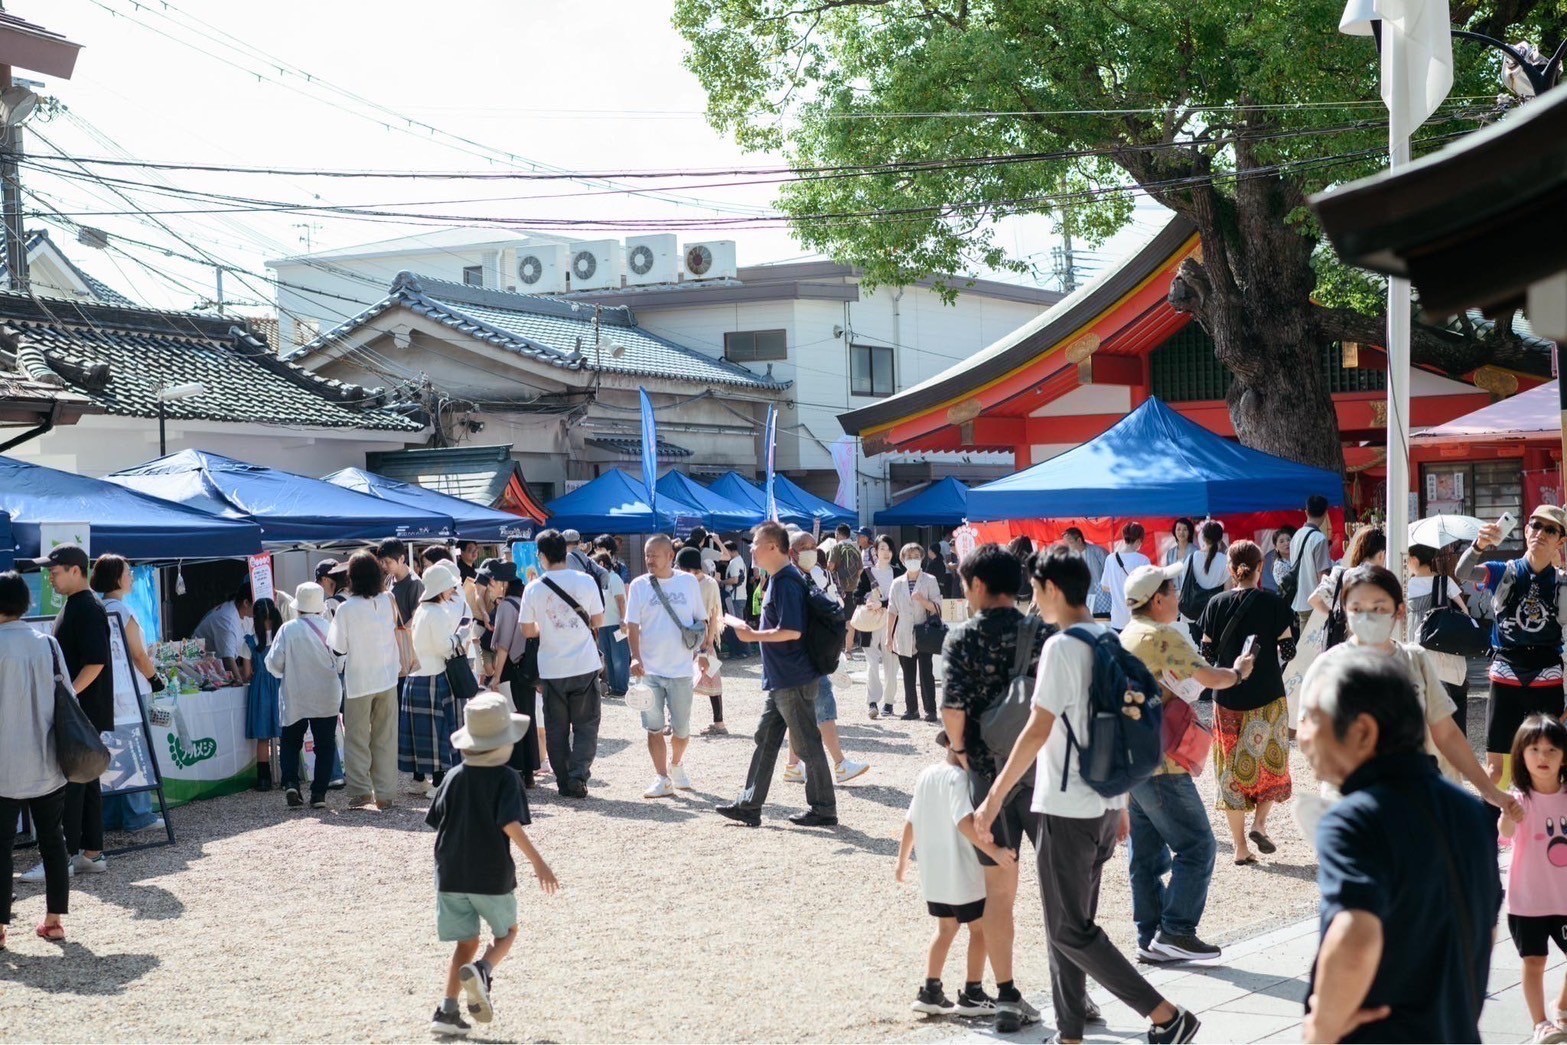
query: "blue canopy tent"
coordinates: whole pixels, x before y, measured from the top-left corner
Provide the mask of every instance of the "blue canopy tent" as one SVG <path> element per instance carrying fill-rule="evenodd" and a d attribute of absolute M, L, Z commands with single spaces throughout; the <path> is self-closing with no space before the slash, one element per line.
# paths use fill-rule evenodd
<path fill-rule="evenodd" d="M 823 532 L 842 523 L 852 526 L 858 525 L 858 517 L 856 513 L 807 491 L 783 475 L 775 475 L 775 497 L 781 501 L 787 500 L 810 520 L 801 525 L 808 526 L 819 519 Z"/>
<path fill-rule="evenodd" d="M 711 491 L 730 500 L 755 510 L 766 518 L 766 497 L 764 489 L 732 470 L 725 473 L 708 486 Z M 812 518 L 806 511 L 785 498 L 781 488 L 774 488 L 781 522 L 808 527 L 812 524 Z"/>
<path fill-rule="evenodd" d="M 876 512 L 873 521 L 880 526 L 894 526 L 898 525 L 954 527 L 962 525 L 967 518 L 969 489 L 964 483 L 950 476 L 929 485 L 923 490 L 899 504 Z"/>
<path fill-rule="evenodd" d="M 969 521 L 1057 518 L 1217 517 L 1301 508 L 1310 494 L 1322 494 L 1335 506 L 1343 505 L 1343 480 L 1337 473 L 1296 463 L 1239 445 L 1180 415 L 1152 397 L 1102 435 L 1059 456 L 1003 479 L 972 489 L 967 496 Z"/>
<path fill-rule="evenodd" d="M 48 523 L 89 523 L 93 553 L 115 553 L 137 561 L 237 557 L 261 551 L 262 530 L 252 522 L 217 519 L 208 514 L 129 490 L 111 483 L 0 456 L 0 509 L 9 515 L 18 557 L 35 558 L 42 554 L 39 526 Z"/>
<path fill-rule="evenodd" d="M 659 497 L 671 496 L 702 509 L 705 527 L 723 533 L 747 530 L 765 520 L 765 514 L 762 509 L 734 501 L 698 483 L 681 473 L 670 471 L 657 480 L 656 489 Z"/>
<path fill-rule="evenodd" d="M 221 518 L 245 520 L 260 525 L 264 544 L 277 548 L 355 543 L 394 537 L 406 539 L 433 539 L 451 536 L 455 525 L 448 515 L 386 501 L 316 479 L 250 464 L 200 450 L 187 450 L 104 477 L 119 486 Z"/>
<path fill-rule="evenodd" d="M 704 514 L 702 508 L 661 492 L 658 496 L 656 516 L 643 483 L 620 469 L 612 469 L 578 489 L 548 503 L 545 507 L 550 514 L 550 526 L 559 529 L 574 529 L 585 534 L 627 534 L 671 532 L 688 520 L 700 524 Z"/>
<path fill-rule="evenodd" d="M 7 571 L 14 568 L 14 560 L 15 544 L 12 533 L 10 514 L 0 510 L 0 571 Z"/>
<path fill-rule="evenodd" d="M 427 510 L 448 516 L 453 520 L 456 537 L 474 541 L 495 542 L 529 539 L 533 535 L 535 525 L 532 519 L 497 510 L 432 490 L 417 484 L 403 482 L 358 468 L 346 468 L 323 477 L 323 481 L 400 505 Z"/>

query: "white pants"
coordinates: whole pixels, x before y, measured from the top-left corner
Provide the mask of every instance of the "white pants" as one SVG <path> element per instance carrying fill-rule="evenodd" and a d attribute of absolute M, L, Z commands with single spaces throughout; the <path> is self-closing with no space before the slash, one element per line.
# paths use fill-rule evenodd
<path fill-rule="evenodd" d="M 892 695 L 897 692 L 897 683 L 899 660 L 886 646 L 886 629 L 882 628 L 871 633 L 869 643 L 866 648 L 868 703 L 872 705 L 890 703 Z"/>

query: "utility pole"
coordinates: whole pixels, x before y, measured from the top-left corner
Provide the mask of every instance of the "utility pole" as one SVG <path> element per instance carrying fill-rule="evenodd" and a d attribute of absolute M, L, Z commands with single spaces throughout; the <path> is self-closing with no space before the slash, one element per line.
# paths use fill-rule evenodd
<path fill-rule="evenodd" d="M 23 133 L 20 121 L 8 121 L 0 131 L 3 135 L 3 151 L 0 155 L 0 212 L 3 216 L 8 281 L 10 290 L 26 293 L 29 289 L 26 253 L 22 216 L 19 163 L 23 147 Z M 8 91 L 13 85 L 11 66 L 0 66 L 0 92 Z"/>
<path fill-rule="evenodd" d="M 1052 251 L 1055 263 L 1054 274 L 1058 279 L 1063 292 L 1070 293 L 1076 289 L 1075 260 L 1072 236 L 1069 230 L 1063 228 L 1062 237 L 1062 245 Z"/>
<path fill-rule="evenodd" d="M 225 302 L 224 295 L 224 269 L 222 265 L 215 265 L 216 281 L 216 305 L 219 312 L 223 310 Z"/>

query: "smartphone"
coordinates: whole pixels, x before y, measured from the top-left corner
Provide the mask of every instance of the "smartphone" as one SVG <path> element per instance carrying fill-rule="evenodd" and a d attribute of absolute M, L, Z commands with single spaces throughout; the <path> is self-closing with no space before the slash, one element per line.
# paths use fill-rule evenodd
<path fill-rule="evenodd" d="M 1257 635 L 1253 634 L 1248 636 L 1245 640 L 1239 656 L 1243 658 L 1251 655 L 1255 648 L 1258 639 Z"/>
<path fill-rule="evenodd" d="M 1498 540 L 1498 544 L 1507 541 L 1513 532 L 1516 526 L 1516 517 L 1510 512 L 1504 512 L 1499 518 L 1497 523 L 1500 533 Z"/>

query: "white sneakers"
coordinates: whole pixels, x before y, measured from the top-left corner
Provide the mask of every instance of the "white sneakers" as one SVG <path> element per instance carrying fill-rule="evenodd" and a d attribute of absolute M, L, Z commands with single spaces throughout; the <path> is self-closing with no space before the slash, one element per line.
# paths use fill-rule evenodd
<path fill-rule="evenodd" d="M 675 764 L 670 767 L 669 780 L 674 788 L 680 790 L 694 790 L 693 785 L 683 765 Z"/>
<path fill-rule="evenodd" d="M 858 762 L 847 758 L 837 765 L 835 772 L 836 783 L 842 784 L 867 772 L 870 767 L 868 763 Z"/>
<path fill-rule="evenodd" d="M 661 775 L 654 778 L 653 782 L 644 793 L 644 798 L 654 799 L 673 796 L 675 792 L 671 777 Z"/>
<path fill-rule="evenodd" d="M 106 857 L 101 853 L 95 859 L 89 859 L 78 852 L 67 859 L 67 874 L 70 878 L 81 873 L 95 874 L 106 873 L 108 869 Z M 46 872 L 44 866 L 41 862 L 20 876 L 21 882 L 36 883 L 46 881 Z"/>
<path fill-rule="evenodd" d="M 805 779 L 805 768 L 803 763 L 794 763 L 796 764 L 786 766 L 783 776 L 784 782 L 795 783 L 804 783 Z"/>

